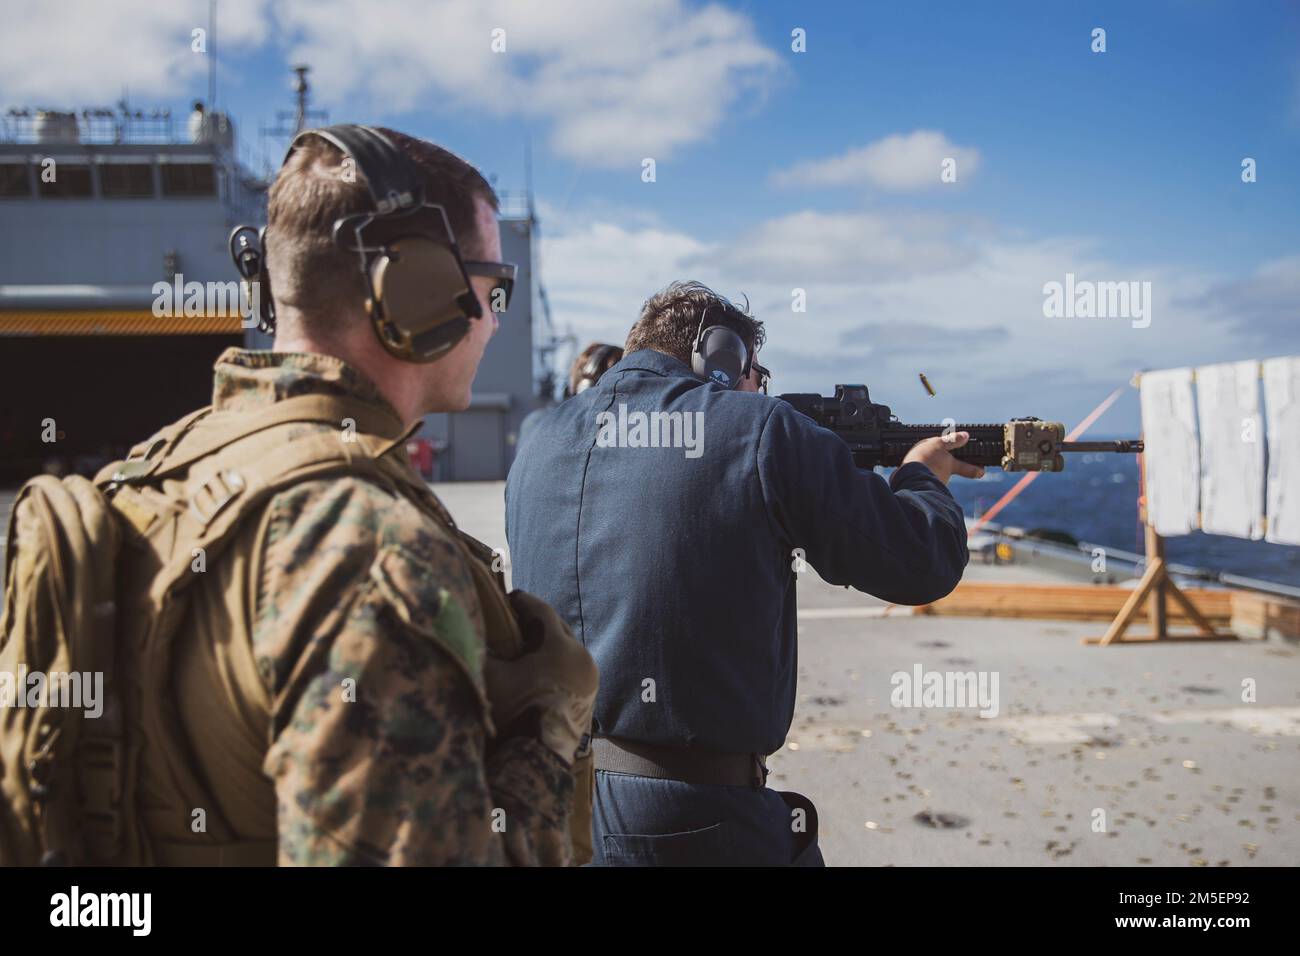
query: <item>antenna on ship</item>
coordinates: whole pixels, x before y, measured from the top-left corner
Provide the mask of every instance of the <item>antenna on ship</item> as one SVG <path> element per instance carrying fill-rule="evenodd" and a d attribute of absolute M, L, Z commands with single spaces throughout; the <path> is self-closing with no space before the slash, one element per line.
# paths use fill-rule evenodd
<path fill-rule="evenodd" d="M 296 95 L 295 110 L 291 112 L 286 110 L 277 111 L 276 122 L 273 126 L 262 126 L 259 131 L 265 175 L 268 180 L 273 174 L 273 168 L 268 160 L 266 147 L 268 138 L 276 140 L 290 141 L 304 129 L 313 124 L 328 125 L 328 112 L 324 110 L 312 109 L 309 105 L 310 84 L 307 77 L 311 67 L 305 64 L 299 64 L 291 68 L 296 77 L 292 87 Z"/>
<path fill-rule="evenodd" d="M 207 108 L 210 112 L 215 110 L 216 102 L 216 58 L 217 54 L 216 41 L 217 32 L 216 23 L 216 0 L 209 0 L 208 55 L 208 91 Z"/>
<path fill-rule="evenodd" d="M 545 401 L 553 401 L 559 386 L 555 368 L 555 354 L 560 347 L 567 344 L 576 348 L 576 341 L 572 335 L 564 336 L 557 335 L 548 294 L 539 269 L 533 269 L 538 297 L 541 307 L 543 337 L 535 347 L 541 366 L 541 372 L 537 384 L 537 396 Z M 540 239 L 540 227 L 534 206 L 531 140 L 530 134 L 525 140 L 525 190 L 526 212 L 530 230 L 535 239 Z"/>
<path fill-rule="evenodd" d="M 527 213 L 530 224 L 534 224 L 536 219 L 533 198 L 533 185 L 531 143 L 531 133 L 525 139 L 525 182 Z"/>
<path fill-rule="evenodd" d="M 310 69 L 309 65 L 294 65 L 293 70 L 297 77 L 294 86 L 297 99 L 297 105 L 294 126 L 294 136 L 304 130 L 309 112 L 308 107 L 308 95 L 310 86 L 306 76 Z"/>

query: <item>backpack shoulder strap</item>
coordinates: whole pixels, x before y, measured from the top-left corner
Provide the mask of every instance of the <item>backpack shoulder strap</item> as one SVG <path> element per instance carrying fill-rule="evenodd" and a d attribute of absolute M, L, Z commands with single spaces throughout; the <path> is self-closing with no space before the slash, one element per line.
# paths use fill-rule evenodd
<path fill-rule="evenodd" d="M 201 528 L 195 543 L 204 548 L 209 560 L 248 514 L 258 510 L 273 494 L 304 481 L 339 474 L 363 475 L 403 496 L 443 526 L 460 548 L 470 570 L 483 614 L 487 641 L 494 654 L 511 659 L 523 651 L 522 633 L 506 598 L 505 581 L 494 550 L 461 530 L 438 498 L 408 466 L 394 461 L 389 453 L 404 443 L 414 429 L 388 441 L 358 432 L 350 438 L 337 428 L 337 406 L 325 406 L 331 426 L 297 436 L 286 442 L 276 430 L 263 431 L 216 454 L 216 467 L 194 480 L 187 489 L 189 515 Z M 176 557 L 174 566 L 165 577 L 169 584 L 190 580 L 188 548 Z"/>
<path fill-rule="evenodd" d="M 185 536 L 205 549 L 209 561 L 247 516 L 259 511 L 271 495 L 302 482 L 330 475 L 353 474 L 366 477 L 400 494 L 403 469 L 388 454 L 403 445 L 419 424 L 404 429 L 392 412 L 348 397 L 313 394 L 285 399 L 251 413 L 212 412 L 184 440 L 174 443 L 149 460 L 99 477 L 111 483 L 144 484 L 167 491 L 183 518 Z M 174 557 L 175 566 L 155 580 L 157 596 L 188 577 L 188 547 Z"/>
<path fill-rule="evenodd" d="M 314 422 L 331 426 L 348 438 L 365 436 L 373 443 L 378 435 L 401 429 L 401 423 L 393 415 L 371 405 L 342 398 L 313 394 L 284 399 L 252 413 L 225 412 L 202 409 L 161 432 L 142 447 L 142 455 L 130 459 L 108 476 L 111 480 L 128 481 L 159 480 L 182 474 L 198 462 L 235 443 L 286 424 Z M 392 441 L 393 446 L 409 437 L 409 432 L 402 431 L 400 438 Z"/>
<path fill-rule="evenodd" d="M 163 449 L 173 446 L 213 411 L 212 406 L 205 406 L 160 429 L 152 436 L 132 448 L 128 454 L 128 458 L 153 458 Z"/>

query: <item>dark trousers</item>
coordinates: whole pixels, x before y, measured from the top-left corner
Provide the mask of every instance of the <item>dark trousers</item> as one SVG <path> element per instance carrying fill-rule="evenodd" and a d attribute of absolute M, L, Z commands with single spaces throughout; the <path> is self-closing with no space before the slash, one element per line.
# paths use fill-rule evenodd
<path fill-rule="evenodd" d="M 700 785 L 604 771 L 595 772 L 594 849 L 593 866 L 825 866 L 817 841 L 817 819 L 814 804 L 800 794 L 762 788 Z"/>

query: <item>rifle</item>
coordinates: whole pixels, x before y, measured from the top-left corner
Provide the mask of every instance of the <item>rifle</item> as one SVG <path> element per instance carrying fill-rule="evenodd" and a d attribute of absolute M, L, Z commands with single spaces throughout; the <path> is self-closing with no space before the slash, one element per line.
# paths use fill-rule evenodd
<path fill-rule="evenodd" d="M 790 393 L 777 396 L 818 424 L 833 431 L 847 443 L 859 468 L 900 466 L 909 449 L 922 439 L 959 431 L 969 432 L 970 441 L 952 454 L 960 460 L 987 467 L 999 467 L 1006 471 L 1063 471 L 1065 454 L 1082 452 L 1139 453 L 1145 449 L 1142 439 L 1088 442 L 1066 441 L 1064 424 L 1031 417 L 1015 419 L 1002 424 L 901 424 L 888 406 L 871 402 L 867 386 L 838 384 L 832 398 L 810 393 Z"/>

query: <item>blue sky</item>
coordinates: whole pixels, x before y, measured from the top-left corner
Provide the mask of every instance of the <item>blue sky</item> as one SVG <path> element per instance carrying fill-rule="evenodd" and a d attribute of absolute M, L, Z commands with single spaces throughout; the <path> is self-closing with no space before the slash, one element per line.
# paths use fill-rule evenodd
<path fill-rule="evenodd" d="M 621 3 L 405 2 L 220 0 L 220 104 L 239 120 L 246 149 L 258 148 L 257 127 L 291 105 L 289 64 L 303 60 L 314 66 L 318 102 L 333 118 L 389 124 L 447 145 L 497 175 L 502 189 L 522 188 L 524 141 L 533 143 L 535 190 L 543 220 L 542 268 L 560 323 L 581 338 L 620 340 L 643 298 L 672 278 L 698 278 L 731 295 L 746 293 L 769 328 L 768 358 L 780 390 L 828 389 L 836 381 L 869 381 L 876 396 L 909 417 L 979 419 L 1026 413 L 1074 422 L 1138 367 L 1164 367 L 1297 352 L 1300 340 L 1300 7 L 1284 2 L 697 3 L 686 0 L 625 0 Z M 0 44 L 0 103 L 69 106 L 110 102 L 126 85 L 136 106 L 168 105 L 179 111 L 206 92 L 206 58 L 189 51 L 191 29 L 206 26 L 206 3 L 78 2 L 7 11 L 15 27 Z M 1155 302 L 1150 328 L 1134 328 L 1126 319 L 1048 319 L 1042 313 L 1043 286 L 1068 272 L 1097 281 L 1150 281 Z M 1128 395 L 1103 422 L 1103 432 L 1136 428 L 1136 395 Z M 948 154 L 958 157 L 958 183 L 940 183 L 930 168 Z M 90 40 L 48 41 L 74 18 Z M 1258 182 L 1241 182 L 1242 157 L 1257 161 Z M 807 291 L 807 313 L 790 311 L 794 288 Z M 791 52 L 793 28 L 806 30 L 807 53 Z M 656 182 L 642 182 L 642 158 L 656 159 Z M 941 394 L 929 399 L 916 380 L 924 370 Z M 1106 29 L 1106 52 L 1090 50 L 1095 27 Z M 493 29 L 505 30 L 506 51 L 490 51 Z"/>

